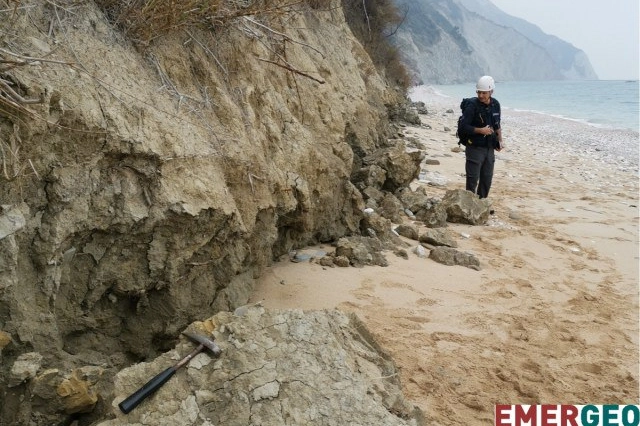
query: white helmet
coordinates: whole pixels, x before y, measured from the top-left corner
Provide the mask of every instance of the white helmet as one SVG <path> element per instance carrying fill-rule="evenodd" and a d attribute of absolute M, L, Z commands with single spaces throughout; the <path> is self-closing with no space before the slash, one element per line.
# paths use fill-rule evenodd
<path fill-rule="evenodd" d="M 476 85 L 476 89 L 479 91 L 490 91 L 494 90 L 495 86 L 495 84 L 494 79 L 490 76 L 483 76 L 481 77 L 480 77 Z"/>

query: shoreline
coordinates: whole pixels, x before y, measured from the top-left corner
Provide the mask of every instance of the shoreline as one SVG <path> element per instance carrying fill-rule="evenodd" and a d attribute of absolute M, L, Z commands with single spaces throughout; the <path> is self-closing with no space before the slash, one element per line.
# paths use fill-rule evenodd
<path fill-rule="evenodd" d="M 525 143 L 533 131 L 539 139 L 543 139 L 543 145 L 548 145 L 549 141 L 558 141 L 562 147 L 587 150 L 590 156 L 601 161 L 606 161 L 616 165 L 622 163 L 621 167 L 627 168 L 635 173 L 639 173 L 640 150 L 639 141 L 640 133 L 636 130 L 625 128 L 615 128 L 593 124 L 583 120 L 557 116 L 550 113 L 516 109 L 503 106 L 503 123 L 505 130 L 505 136 L 509 135 L 509 129 L 514 130 L 514 136 L 517 143 Z M 459 100 L 439 93 L 433 87 L 422 87 L 420 91 L 414 95 L 414 101 L 421 100 L 437 111 L 452 110 L 456 120 L 460 113 Z M 455 125 L 455 120 L 451 123 Z"/>
<path fill-rule="evenodd" d="M 558 81 L 517 82 L 513 81 L 499 83 L 494 96 L 500 100 L 504 109 L 531 114 L 543 115 L 542 119 L 556 118 L 601 129 L 628 131 L 638 133 L 640 129 L 640 123 L 638 119 L 638 87 L 615 86 L 611 87 L 607 83 L 624 83 L 620 81 L 598 81 L 606 86 L 598 89 L 591 84 L 597 81 L 569 80 Z M 441 98 L 453 104 L 459 104 L 461 98 L 473 96 L 474 83 L 453 85 L 422 85 L 411 87 L 409 94 L 410 98 L 415 101 L 428 99 Z"/>
<path fill-rule="evenodd" d="M 506 150 L 497 154 L 493 185 L 489 197 L 496 212 L 485 226 L 449 224 L 448 229 L 456 238 L 459 250 L 474 253 L 481 261 L 481 271 L 457 266 L 446 266 L 416 256 L 411 250 L 418 242 L 407 240 L 409 260 L 386 253 L 389 267 L 326 268 L 314 263 L 279 262 L 268 268 L 258 282 L 250 300 L 273 309 L 339 309 L 356 313 L 398 365 L 406 396 L 424 411 L 430 425 L 493 424 L 493 405 L 502 403 L 637 404 L 640 398 L 638 366 L 638 189 L 637 166 L 623 158 L 609 158 L 604 151 L 569 149 L 560 139 L 576 132 L 569 123 L 540 119 L 535 114 L 510 112 L 503 121 Z M 428 195 L 440 198 L 449 189 L 464 188 L 464 153 L 451 152 L 456 145 L 455 128 L 459 108 L 440 98 L 426 103 L 430 114 L 420 116 L 424 126 L 404 128 L 405 136 L 418 139 L 423 145 L 428 158 L 440 164 L 423 164 L 424 179 L 413 183 L 426 188 Z M 532 133 L 531 124 L 541 129 Z M 603 135 L 598 128 L 593 138 Z"/>

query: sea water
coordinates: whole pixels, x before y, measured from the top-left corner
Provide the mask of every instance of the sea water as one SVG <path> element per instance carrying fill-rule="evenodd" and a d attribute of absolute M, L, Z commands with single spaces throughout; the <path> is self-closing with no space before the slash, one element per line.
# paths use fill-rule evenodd
<path fill-rule="evenodd" d="M 639 81 L 594 80 L 588 81 L 497 82 L 493 96 L 501 102 L 503 124 L 508 125 L 510 120 L 534 120 L 539 123 L 549 122 L 549 126 L 540 126 L 548 135 L 548 140 L 562 140 L 567 149 L 575 148 L 602 158 L 603 161 L 616 163 L 637 170 L 640 159 L 639 124 L 640 120 L 639 97 Z M 475 83 L 453 85 L 425 85 L 412 88 L 408 93 L 412 101 L 424 101 L 428 107 L 434 93 L 445 98 L 451 98 L 451 105 L 459 105 L 461 98 L 475 96 Z M 516 114 L 509 115 L 509 110 L 522 111 L 529 118 Z M 566 120 L 567 126 L 562 126 L 561 122 Z"/>
<path fill-rule="evenodd" d="M 551 115 L 571 120 L 580 121 L 594 126 L 639 131 L 640 123 L 639 92 L 639 81 L 598 80 L 575 81 L 497 82 L 493 96 L 500 101 L 502 107 Z M 444 95 L 458 98 L 475 96 L 475 83 L 431 86 L 438 92 Z"/>

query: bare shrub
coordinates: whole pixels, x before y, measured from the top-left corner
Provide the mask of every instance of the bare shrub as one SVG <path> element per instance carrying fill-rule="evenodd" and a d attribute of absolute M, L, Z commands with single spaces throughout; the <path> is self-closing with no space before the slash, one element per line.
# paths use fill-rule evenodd
<path fill-rule="evenodd" d="M 257 15 L 281 15 L 293 12 L 298 7 L 307 4 L 317 9 L 331 2 L 327 0 L 185 0 L 177 1 L 155 0 L 96 0 L 96 2 L 110 20 L 120 27 L 126 35 L 138 45 L 146 46 L 155 39 L 165 34 L 198 26 L 204 26 L 212 29 L 224 27 L 238 17 Z"/>
<path fill-rule="evenodd" d="M 405 92 L 411 84 L 411 79 L 396 47 L 392 45 L 389 38 L 403 21 L 403 17 L 392 0 L 341 0 L 348 24 L 356 36 L 360 40 L 378 69 L 382 69 L 388 79 L 398 85 L 401 90 Z"/>

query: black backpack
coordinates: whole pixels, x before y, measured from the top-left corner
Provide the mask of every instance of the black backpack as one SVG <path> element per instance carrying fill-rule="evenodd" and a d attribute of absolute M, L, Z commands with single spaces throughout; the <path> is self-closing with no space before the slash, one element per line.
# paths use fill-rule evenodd
<path fill-rule="evenodd" d="M 464 132 L 462 128 L 463 115 L 461 114 L 458 119 L 457 126 L 456 136 L 458 137 L 458 145 L 468 146 L 469 139 L 472 135 Z M 478 99 L 476 96 L 471 98 L 463 98 L 460 105 L 461 112 L 464 113 L 465 110 L 469 103 L 473 103 L 477 108 Z"/>

